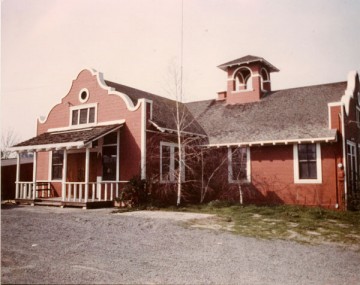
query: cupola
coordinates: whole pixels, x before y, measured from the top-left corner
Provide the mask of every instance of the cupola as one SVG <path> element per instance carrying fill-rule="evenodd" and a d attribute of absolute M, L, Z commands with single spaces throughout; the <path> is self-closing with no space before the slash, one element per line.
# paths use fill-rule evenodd
<path fill-rule="evenodd" d="M 263 58 L 251 55 L 247 55 L 238 59 L 220 65 L 219 68 L 227 72 L 227 90 L 223 92 L 218 92 L 218 100 L 226 100 L 226 104 L 242 104 L 260 101 L 263 96 L 271 90 L 270 72 L 279 72 L 277 68 Z"/>

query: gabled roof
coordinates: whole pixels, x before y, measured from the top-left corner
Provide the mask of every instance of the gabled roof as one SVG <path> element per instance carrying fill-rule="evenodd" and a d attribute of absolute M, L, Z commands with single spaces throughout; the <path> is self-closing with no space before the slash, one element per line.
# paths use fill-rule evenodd
<path fill-rule="evenodd" d="M 109 133 L 114 131 L 120 128 L 124 124 L 115 124 L 117 125 L 112 125 L 95 127 L 82 129 L 65 131 L 59 132 L 46 132 L 28 140 L 18 144 L 10 148 L 15 151 L 30 150 L 50 149 L 63 148 L 68 148 L 75 147 L 79 148 L 83 147 L 87 144 L 104 136 Z"/>
<path fill-rule="evenodd" d="M 277 72 L 280 70 L 279 69 L 261 57 L 249 55 L 242 57 L 225 63 L 218 66 L 221 69 L 225 71 L 226 71 L 227 68 L 231 66 L 238 65 L 248 64 L 254 62 L 261 62 L 266 66 L 268 67 L 270 72 Z"/>
<path fill-rule="evenodd" d="M 208 136 L 210 145 L 233 144 L 247 144 L 273 142 L 294 142 L 307 140 L 312 141 L 334 141 L 336 138 L 336 130 L 330 130 L 328 126 L 328 102 L 339 102 L 346 88 L 346 82 L 336 83 L 282 90 L 270 92 L 259 102 L 244 104 L 228 105 L 223 101 L 212 100 L 188 103 L 187 106 Z"/>
<path fill-rule="evenodd" d="M 153 103 L 152 123 L 154 123 L 162 129 L 176 130 L 176 101 L 156 95 L 137 89 L 113 82 L 104 80 L 108 86 L 113 88 L 117 91 L 126 94 L 132 101 L 135 106 L 140 98 L 148 99 L 152 101 Z M 189 112 L 185 104 L 178 102 L 179 106 L 180 114 L 182 114 L 184 119 L 183 126 L 183 131 L 185 132 L 202 135 L 206 135 L 204 131 L 194 118 L 191 112 Z"/>

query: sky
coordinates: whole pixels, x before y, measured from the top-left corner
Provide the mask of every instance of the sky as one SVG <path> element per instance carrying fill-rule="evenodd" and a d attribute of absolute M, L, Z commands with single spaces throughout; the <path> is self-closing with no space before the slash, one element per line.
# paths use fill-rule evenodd
<path fill-rule="evenodd" d="M 271 74 L 272 90 L 334 82 L 345 81 L 350 70 L 360 70 L 360 0 L 183 0 L 183 18 L 181 0 L 1 0 L 1 132 L 15 131 L 20 141 L 36 136 L 36 121 L 39 116 L 44 116 L 69 92 L 72 82 L 83 68 L 92 68 L 103 73 L 105 79 L 159 95 L 171 98 L 171 94 L 167 93 L 169 82 L 169 70 L 181 64 L 181 49 L 183 55 L 184 101 L 196 101 L 216 98 L 216 93 L 226 89 L 226 73 L 218 68 L 220 64 L 248 55 L 262 56 L 281 71 Z"/>

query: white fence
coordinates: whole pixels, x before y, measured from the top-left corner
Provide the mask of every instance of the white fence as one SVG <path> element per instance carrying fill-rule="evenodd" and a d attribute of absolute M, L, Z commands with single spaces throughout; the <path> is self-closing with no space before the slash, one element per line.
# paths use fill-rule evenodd
<path fill-rule="evenodd" d="M 129 181 L 105 181 L 101 182 L 92 182 L 88 183 L 82 182 L 67 182 L 62 185 L 62 194 L 61 201 L 81 202 L 83 203 L 89 202 L 112 201 L 119 196 L 122 186 Z M 16 188 L 15 199 L 26 199 L 49 198 L 54 196 L 50 181 L 37 181 L 36 183 L 32 182 L 16 182 Z"/>
<path fill-rule="evenodd" d="M 118 197 L 121 190 L 121 185 L 126 183 L 129 181 L 104 181 L 102 182 L 92 182 L 88 183 L 82 182 L 66 182 L 62 190 L 62 201 L 83 202 L 113 201 L 117 197 Z"/>
<path fill-rule="evenodd" d="M 15 198 L 18 199 L 35 199 L 36 197 L 36 191 L 32 191 L 34 190 L 34 183 L 32 182 L 16 182 L 16 189 Z"/>

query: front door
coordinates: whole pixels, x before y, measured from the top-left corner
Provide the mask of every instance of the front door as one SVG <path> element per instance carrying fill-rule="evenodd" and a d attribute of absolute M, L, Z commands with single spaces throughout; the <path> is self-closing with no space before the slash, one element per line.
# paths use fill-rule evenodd
<path fill-rule="evenodd" d="M 85 162 L 85 153 L 69 153 L 68 156 L 67 177 L 67 181 L 70 182 L 85 182 L 85 171 L 86 167 Z M 90 153 L 89 174 L 89 182 L 96 182 L 97 168 L 96 169 L 97 164 L 97 162 L 96 164 L 97 158 L 96 153 Z"/>

